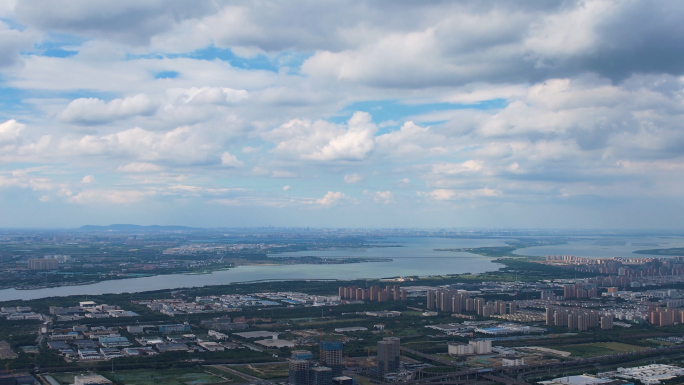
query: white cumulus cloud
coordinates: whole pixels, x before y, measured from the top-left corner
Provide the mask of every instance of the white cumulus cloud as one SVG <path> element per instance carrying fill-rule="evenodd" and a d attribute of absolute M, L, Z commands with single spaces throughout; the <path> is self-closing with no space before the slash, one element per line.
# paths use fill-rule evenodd
<path fill-rule="evenodd" d="M 419 192 L 419 196 L 424 196 L 439 201 L 446 201 L 466 199 L 472 199 L 484 197 L 497 197 L 503 195 L 500 191 L 486 187 L 481 189 L 465 190 L 443 189 L 438 189 L 428 192 Z"/>
<path fill-rule="evenodd" d="M 82 204 L 95 203 L 129 204 L 138 202 L 153 196 L 157 193 L 153 191 L 123 190 L 114 190 L 108 189 L 106 190 L 86 190 L 69 197 L 68 201 L 72 203 Z"/>
<path fill-rule="evenodd" d="M 350 174 L 344 175 L 344 179 L 343 177 L 345 183 L 352 184 L 357 183 L 363 179 L 364 178 L 360 175 L 356 173 L 354 173 Z"/>
<path fill-rule="evenodd" d="M 469 173 L 476 172 L 482 170 L 483 166 L 482 161 L 473 160 L 469 160 L 462 163 L 455 164 L 453 163 L 442 163 L 433 165 L 432 170 L 433 173 L 450 175 L 464 173 Z"/>
<path fill-rule="evenodd" d="M 378 191 L 374 192 L 364 191 L 364 194 L 369 196 L 372 197 L 373 201 L 376 203 L 384 204 L 388 204 L 395 203 L 395 197 L 392 191 Z"/>
<path fill-rule="evenodd" d="M 117 171 L 121 172 L 130 173 L 142 173 L 157 172 L 163 169 L 159 166 L 151 163 L 143 162 L 133 162 L 128 164 L 117 167 Z"/>
<path fill-rule="evenodd" d="M 59 115 L 59 119 L 65 122 L 88 125 L 102 124 L 139 115 L 145 116 L 153 114 L 158 107 L 146 94 L 140 94 L 133 96 L 120 99 L 116 99 L 106 102 L 97 98 L 80 98 L 72 101 Z"/>
<path fill-rule="evenodd" d="M 26 125 L 19 123 L 13 119 L 12 119 L 0 124 L 0 146 L 12 145 L 18 143 L 20 136 L 21 132 L 25 129 Z"/>
<path fill-rule="evenodd" d="M 60 145 L 61 149 L 65 154 L 76 155 L 129 156 L 143 162 L 158 161 L 179 164 L 208 163 L 221 163 L 219 144 L 199 128 L 195 127 L 184 126 L 165 132 L 152 132 L 138 127 L 103 136 L 87 135 L 75 140 L 71 139 L 64 139 Z"/>
<path fill-rule="evenodd" d="M 235 156 L 226 151 L 221 156 L 221 163 L 223 166 L 230 167 L 241 167 L 245 164 L 241 161 Z"/>
<path fill-rule="evenodd" d="M 319 120 L 314 122 L 296 119 L 289 122 L 269 132 L 262 134 L 263 138 L 277 144 L 274 152 L 306 160 L 326 161 L 339 160 L 355 161 L 365 159 L 375 146 L 374 137 L 377 128 L 371 121 L 370 114 L 363 112 L 355 112 L 346 126 L 338 125 Z"/>
<path fill-rule="evenodd" d="M 218 105 L 236 103 L 248 98 L 248 92 L 245 90 L 240 90 L 222 87 L 213 87 L 206 86 L 197 88 L 197 87 L 182 89 L 171 89 L 166 92 L 176 104 L 202 105 L 211 104 L 216 104 Z"/>
<path fill-rule="evenodd" d="M 326 207 L 331 207 L 338 204 L 344 200 L 348 198 L 343 192 L 338 192 L 328 191 L 324 197 L 315 201 L 315 203 L 321 206 Z"/>

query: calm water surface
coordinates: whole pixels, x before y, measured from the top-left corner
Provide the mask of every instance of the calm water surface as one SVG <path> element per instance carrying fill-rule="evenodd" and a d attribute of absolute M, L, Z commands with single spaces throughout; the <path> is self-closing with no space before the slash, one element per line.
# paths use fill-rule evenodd
<path fill-rule="evenodd" d="M 18 290 L 12 289 L 0 290 L 0 301 L 20 299 L 26 300 L 57 296 L 135 292 L 215 285 L 262 280 L 346 279 L 367 278 L 378 278 L 414 275 L 422 276 L 464 273 L 478 273 L 497 270 L 501 265 L 492 262 L 492 258 L 462 252 L 438 252 L 433 249 L 446 248 L 461 248 L 495 246 L 503 246 L 505 240 L 478 239 L 412 238 L 389 238 L 373 244 L 380 245 L 399 245 L 403 247 L 373 247 L 366 249 L 346 249 L 285 253 L 276 256 L 316 256 L 332 258 L 395 258 L 390 262 L 373 262 L 329 265 L 288 265 L 266 266 L 242 266 L 232 269 L 206 274 L 179 274 L 107 281 L 86 285 L 29 290 Z"/>
<path fill-rule="evenodd" d="M 518 249 L 513 252 L 518 255 L 537 256 L 544 257 L 548 255 L 571 255 L 588 258 L 600 258 L 623 257 L 629 258 L 654 256 L 659 257 L 663 257 L 657 255 L 633 254 L 634 251 L 641 250 L 684 247 L 684 237 L 595 237 L 597 238 L 583 239 L 564 244 L 545 246 L 541 246 Z"/>

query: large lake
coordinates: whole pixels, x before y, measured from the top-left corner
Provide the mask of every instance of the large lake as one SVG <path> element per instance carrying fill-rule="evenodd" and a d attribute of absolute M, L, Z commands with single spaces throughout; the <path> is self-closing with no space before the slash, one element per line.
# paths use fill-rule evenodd
<path fill-rule="evenodd" d="M 468 253 L 454 252 L 440 252 L 433 249 L 503 246 L 505 240 L 482 239 L 408 238 L 388 238 L 373 244 L 379 246 L 399 245 L 403 247 L 373 247 L 365 249 L 344 249 L 304 252 L 283 253 L 275 256 L 316 256 L 332 258 L 393 258 L 392 262 L 371 262 L 346 264 L 247 266 L 205 274 L 179 274 L 106 281 L 93 284 L 30 290 L 20 290 L 10 289 L 0 290 L 0 301 L 22 299 L 26 300 L 57 296 L 135 292 L 203 286 L 265 280 L 347 279 L 368 278 L 379 278 L 414 275 L 421 276 L 466 273 L 478 273 L 497 270 L 501 265 L 492 262 L 492 258 Z"/>
<path fill-rule="evenodd" d="M 441 252 L 434 249 L 504 246 L 507 239 L 459 239 L 428 237 L 385 238 L 374 243 L 374 247 L 362 249 L 340 249 L 285 253 L 273 256 L 315 256 L 329 258 L 391 258 L 392 262 L 370 262 L 345 264 L 244 266 L 207 274 L 179 274 L 106 281 L 94 284 L 30 290 L 0 289 L 0 301 L 22 299 L 26 300 L 56 296 L 136 292 L 268 280 L 346 279 L 379 278 L 402 276 L 422 276 L 465 273 L 478 273 L 497 270 L 501 265 L 492 262 L 492 258 L 461 252 Z M 627 257 L 645 257 L 649 255 L 633 254 L 633 251 L 647 249 L 684 247 L 684 237 L 583 237 L 565 244 L 532 247 L 515 250 L 515 254 L 533 256 L 560 255 L 572 255 L 591 258 Z M 381 247 L 394 245 L 402 247 Z"/>
<path fill-rule="evenodd" d="M 668 248 L 677 248 L 684 247 L 684 237 L 666 236 L 660 237 L 651 236 L 647 237 L 594 237 L 590 238 L 584 237 L 576 241 L 572 241 L 566 244 L 530 247 L 515 250 L 513 254 L 544 257 L 548 255 L 571 255 L 589 258 L 607 258 L 618 257 L 633 258 L 654 256 L 655 257 L 662 257 L 664 256 L 641 254 L 633 254 L 634 251 L 641 250 Z"/>

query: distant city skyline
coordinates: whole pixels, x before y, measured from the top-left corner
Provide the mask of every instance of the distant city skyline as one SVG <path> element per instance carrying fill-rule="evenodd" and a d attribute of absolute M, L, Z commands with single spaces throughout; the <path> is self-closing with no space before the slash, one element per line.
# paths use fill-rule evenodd
<path fill-rule="evenodd" d="M 518 3 L 471 1 L 448 2 L 174 1 L 8 1 L 0 3 L 0 228 L 62 228 L 119 223 L 204 227 L 461 228 L 524 229 L 684 229 L 684 128 L 684 26 L 676 15 L 684 14 L 683 2 L 553 1 Z"/>

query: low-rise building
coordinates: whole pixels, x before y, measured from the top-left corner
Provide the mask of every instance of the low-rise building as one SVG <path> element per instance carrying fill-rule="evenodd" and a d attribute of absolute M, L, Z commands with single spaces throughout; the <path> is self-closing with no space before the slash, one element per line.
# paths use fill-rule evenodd
<path fill-rule="evenodd" d="M 471 341 L 467 344 L 463 344 L 451 343 L 448 344 L 448 354 L 456 356 L 478 354 L 476 355 L 486 354 L 490 354 L 492 351 L 492 340 L 479 340 L 477 341 Z"/>
<path fill-rule="evenodd" d="M 595 376 L 587 374 L 582 374 L 584 375 L 569 376 L 557 378 L 551 380 L 538 382 L 539 384 L 546 385 L 634 385 L 633 383 L 627 382 L 623 380 L 619 380 L 608 378 Z"/>
<path fill-rule="evenodd" d="M 208 332 L 208 336 L 216 339 L 217 340 L 226 340 L 228 339 L 228 335 L 225 334 L 214 330 L 209 330 Z"/>
<path fill-rule="evenodd" d="M 130 341 L 127 338 L 119 336 L 100 336 L 99 341 L 100 345 L 104 347 L 126 347 L 130 345 Z"/>
<path fill-rule="evenodd" d="M 235 336 L 238 336 L 242 338 L 252 339 L 253 338 L 272 338 L 277 339 L 279 334 L 279 333 L 275 332 L 263 331 L 255 331 L 251 332 L 248 332 L 234 333 Z"/>
<path fill-rule="evenodd" d="M 100 348 L 100 353 L 104 359 L 109 359 L 122 357 L 124 356 L 121 350 L 114 348 Z"/>
<path fill-rule="evenodd" d="M 258 340 L 253 343 L 255 343 L 264 346 L 268 348 L 292 348 L 296 346 L 293 342 L 287 340 L 275 339 L 266 339 L 264 340 Z"/>
<path fill-rule="evenodd" d="M 506 367 L 509 366 L 521 366 L 525 365 L 524 358 L 506 358 L 502 359 L 502 366 Z"/>
<path fill-rule="evenodd" d="M 161 353 L 172 351 L 187 351 L 189 350 L 187 345 L 183 343 L 161 343 L 163 344 L 159 344 L 155 345 L 155 348 Z"/>
<path fill-rule="evenodd" d="M 114 383 L 101 375 L 96 375 L 79 375 L 75 376 L 74 381 L 74 385 L 110 385 Z"/>
<path fill-rule="evenodd" d="M 619 368 L 614 372 L 601 373 L 600 375 L 631 380 L 638 380 L 646 385 L 656 385 L 660 383 L 677 377 L 684 376 L 684 368 L 671 365 L 656 364 L 642 366 L 629 368 Z"/>
<path fill-rule="evenodd" d="M 7 384 L 28 385 L 38 385 L 39 383 L 34 377 L 27 373 L 14 373 L 12 374 L 0 374 L 0 384 Z"/>
<path fill-rule="evenodd" d="M 344 327 L 342 328 L 335 328 L 334 331 L 338 333 L 353 332 L 362 331 L 366 331 L 369 329 L 365 327 Z"/>
<path fill-rule="evenodd" d="M 80 360 L 89 361 L 102 359 L 102 357 L 99 352 L 95 349 L 91 348 L 85 348 L 83 349 L 79 349 L 78 352 L 78 356 Z"/>
<path fill-rule="evenodd" d="M 335 385 L 355 385 L 355 379 L 351 377 L 345 376 L 340 376 L 338 377 L 334 377 L 332 380 L 332 384 Z"/>
<path fill-rule="evenodd" d="M 225 347 L 215 342 L 209 341 L 202 341 L 198 343 L 199 346 L 207 350 L 212 352 L 223 351 L 225 350 Z"/>
<path fill-rule="evenodd" d="M 190 325 L 180 324 L 176 324 L 172 325 L 163 325 L 159 326 L 159 332 L 165 334 L 184 333 L 192 331 Z"/>
<path fill-rule="evenodd" d="M 401 312 L 399 311 L 370 311 L 365 313 L 367 314 L 365 315 L 371 316 L 384 318 L 388 318 L 401 316 Z"/>
<path fill-rule="evenodd" d="M 127 327 L 127 332 L 131 334 L 141 334 L 145 331 L 144 330 L 143 326 L 135 325 L 130 325 L 128 326 Z"/>

